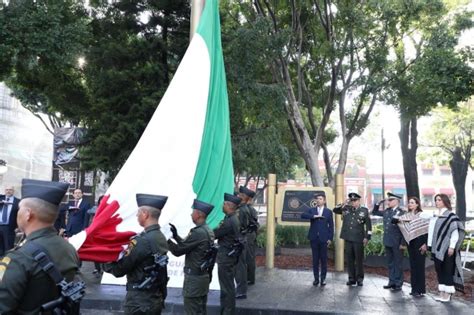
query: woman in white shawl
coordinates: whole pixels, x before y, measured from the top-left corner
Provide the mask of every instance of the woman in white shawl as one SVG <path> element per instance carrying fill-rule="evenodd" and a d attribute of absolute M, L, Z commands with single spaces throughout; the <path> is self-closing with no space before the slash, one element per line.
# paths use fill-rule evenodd
<path fill-rule="evenodd" d="M 434 298 L 441 302 L 449 302 L 452 294 L 454 294 L 455 290 L 464 291 L 463 278 L 460 254 L 460 248 L 465 235 L 464 227 L 459 218 L 452 210 L 451 204 L 448 196 L 444 194 L 437 194 L 435 197 L 435 204 L 439 211 L 438 217 L 430 222 L 428 238 L 428 247 L 431 248 L 431 253 L 434 259 L 436 273 L 438 278 L 440 295 Z"/>
<path fill-rule="evenodd" d="M 425 256 L 427 249 L 426 245 L 428 236 L 428 230 L 430 219 L 433 215 L 422 211 L 420 201 L 417 197 L 408 197 L 408 213 L 398 218 L 397 222 L 401 232 L 405 240 L 408 244 L 408 248 L 410 265 L 411 289 L 410 295 L 417 297 L 423 297 L 426 292 L 425 277 Z"/>

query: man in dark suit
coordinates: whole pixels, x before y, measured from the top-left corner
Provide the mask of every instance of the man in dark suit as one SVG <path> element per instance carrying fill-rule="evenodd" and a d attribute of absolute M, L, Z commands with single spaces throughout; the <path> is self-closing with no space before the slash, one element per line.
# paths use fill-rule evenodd
<path fill-rule="evenodd" d="M 87 227 L 88 221 L 88 216 L 87 212 L 91 207 L 87 201 L 83 199 L 83 194 L 81 189 L 75 189 L 73 194 L 74 200 L 70 201 L 68 205 L 68 210 L 66 222 L 66 227 L 64 231 L 63 231 L 65 236 L 70 237 L 80 232 Z"/>
<path fill-rule="evenodd" d="M 310 240 L 312 251 L 313 266 L 314 280 L 313 285 L 317 286 L 320 282 L 322 287 L 326 284 L 327 264 L 327 248 L 333 239 L 334 231 L 333 215 L 331 210 L 325 206 L 326 200 L 324 193 L 317 193 L 313 196 L 316 198 L 316 207 L 309 209 L 303 213 L 302 212 L 301 218 L 311 220 L 308 238 Z M 319 266 L 321 263 L 321 274 L 319 274 Z"/>
<path fill-rule="evenodd" d="M 0 195 L 0 256 L 3 256 L 9 249 L 13 248 L 15 239 L 15 230 L 17 227 L 17 218 L 19 199 L 13 196 L 14 192 L 14 186 L 6 186 L 5 191 L 5 195 Z"/>
<path fill-rule="evenodd" d="M 402 197 L 388 192 L 388 208 L 380 212 L 379 207 L 383 200 L 375 204 L 372 213 L 375 216 L 383 216 L 383 226 L 384 230 L 383 241 L 385 248 L 389 272 L 389 283 L 383 287 L 386 289 L 391 289 L 394 291 L 400 291 L 403 283 L 403 272 L 402 267 L 403 251 L 405 244 L 402 234 L 398 226 L 396 218 L 406 213 L 398 206 Z"/>

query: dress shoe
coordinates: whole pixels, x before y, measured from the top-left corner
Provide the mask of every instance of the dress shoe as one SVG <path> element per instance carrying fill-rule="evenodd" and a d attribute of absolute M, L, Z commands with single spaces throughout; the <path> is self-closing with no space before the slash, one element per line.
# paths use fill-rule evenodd
<path fill-rule="evenodd" d="M 394 287 L 394 285 L 393 285 L 387 284 L 389 285 L 384 285 L 383 288 L 386 289 L 390 289 Z"/>
<path fill-rule="evenodd" d="M 346 282 L 346 285 L 351 286 L 355 286 L 358 284 L 354 281 L 349 280 L 349 281 Z"/>
<path fill-rule="evenodd" d="M 449 302 L 451 298 L 451 294 L 444 294 L 442 293 L 441 295 L 437 296 L 434 297 L 435 300 L 441 302 Z"/>
<path fill-rule="evenodd" d="M 357 281 L 357 286 L 363 286 L 363 281 Z"/>
<path fill-rule="evenodd" d="M 326 284 L 326 280 L 324 279 L 325 280 L 321 280 L 321 286 L 325 286 Z"/>
<path fill-rule="evenodd" d="M 400 291 L 402 290 L 401 286 L 394 286 L 390 289 L 395 292 Z"/>
<path fill-rule="evenodd" d="M 318 282 L 320 281 L 316 280 L 314 281 L 313 282 L 313 286 L 316 286 L 320 283 Z"/>
<path fill-rule="evenodd" d="M 247 295 L 245 294 L 238 294 L 240 295 L 236 295 L 235 299 L 247 299 Z"/>

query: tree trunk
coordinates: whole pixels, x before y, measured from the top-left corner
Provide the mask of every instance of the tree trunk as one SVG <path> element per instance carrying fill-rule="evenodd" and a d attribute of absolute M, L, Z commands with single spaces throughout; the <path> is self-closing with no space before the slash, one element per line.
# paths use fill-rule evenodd
<path fill-rule="evenodd" d="M 417 137 L 417 117 L 409 118 L 400 116 L 401 127 L 399 135 L 403 160 L 403 165 L 405 182 L 407 194 L 407 197 L 415 197 L 420 198 L 418 179 L 416 155 L 418 146 Z"/>
<path fill-rule="evenodd" d="M 343 140 L 340 151 L 338 165 L 335 173 L 338 174 L 344 174 L 347 162 L 349 144 L 351 140 L 352 139 L 346 136 L 343 136 Z M 335 179 L 334 177 L 332 182 L 330 186 L 334 189 L 335 187 Z"/>
<path fill-rule="evenodd" d="M 462 221 L 466 221 L 466 200 L 465 187 L 467 174 L 469 165 L 469 161 L 463 156 L 461 148 L 456 147 L 452 153 L 452 157 L 449 163 L 451 168 L 453 182 L 456 194 L 456 212 L 459 217 Z"/>
<path fill-rule="evenodd" d="M 323 187 L 323 182 L 319 167 L 318 159 L 319 151 L 319 147 L 314 146 L 309 135 L 299 108 L 299 105 L 294 93 L 289 71 L 286 61 L 281 57 L 276 63 L 281 76 L 281 80 L 285 87 L 287 94 L 287 102 L 285 102 L 285 109 L 287 113 L 289 123 L 295 142 L 305 161 L 308 170 L 310 174 L 313 186 Z"/>

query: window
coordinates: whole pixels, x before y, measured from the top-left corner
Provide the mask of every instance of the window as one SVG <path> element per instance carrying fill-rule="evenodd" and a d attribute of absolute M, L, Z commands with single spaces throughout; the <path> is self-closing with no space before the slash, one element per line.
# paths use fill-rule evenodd
<path fill-rule="evenodd" d="M 451 170 L 449 169 L 441 169 L 440 172 L 441 175 L 447 176 L 451 175 Z"/>
<path fill-rule="evenodd" d="M 423 194 L 422 199 L 422 206 L 425 207 L 433 207 L 434 205 L 434 195 L 432 194 Z"/>
<path fill-rule="evenodd" d="M 264 189 L 260 188 L 258 188 L 256 194 L 257 194 L 255 199 L 254 200 L 254 204 L 263 204 L 265 203 L 264 198 L 265 193 Z"/>
<path fill-rule="evenodd" d="M 422 174 L 425 175 L 433 175 L 433 169 L 422 169 Z"/>

